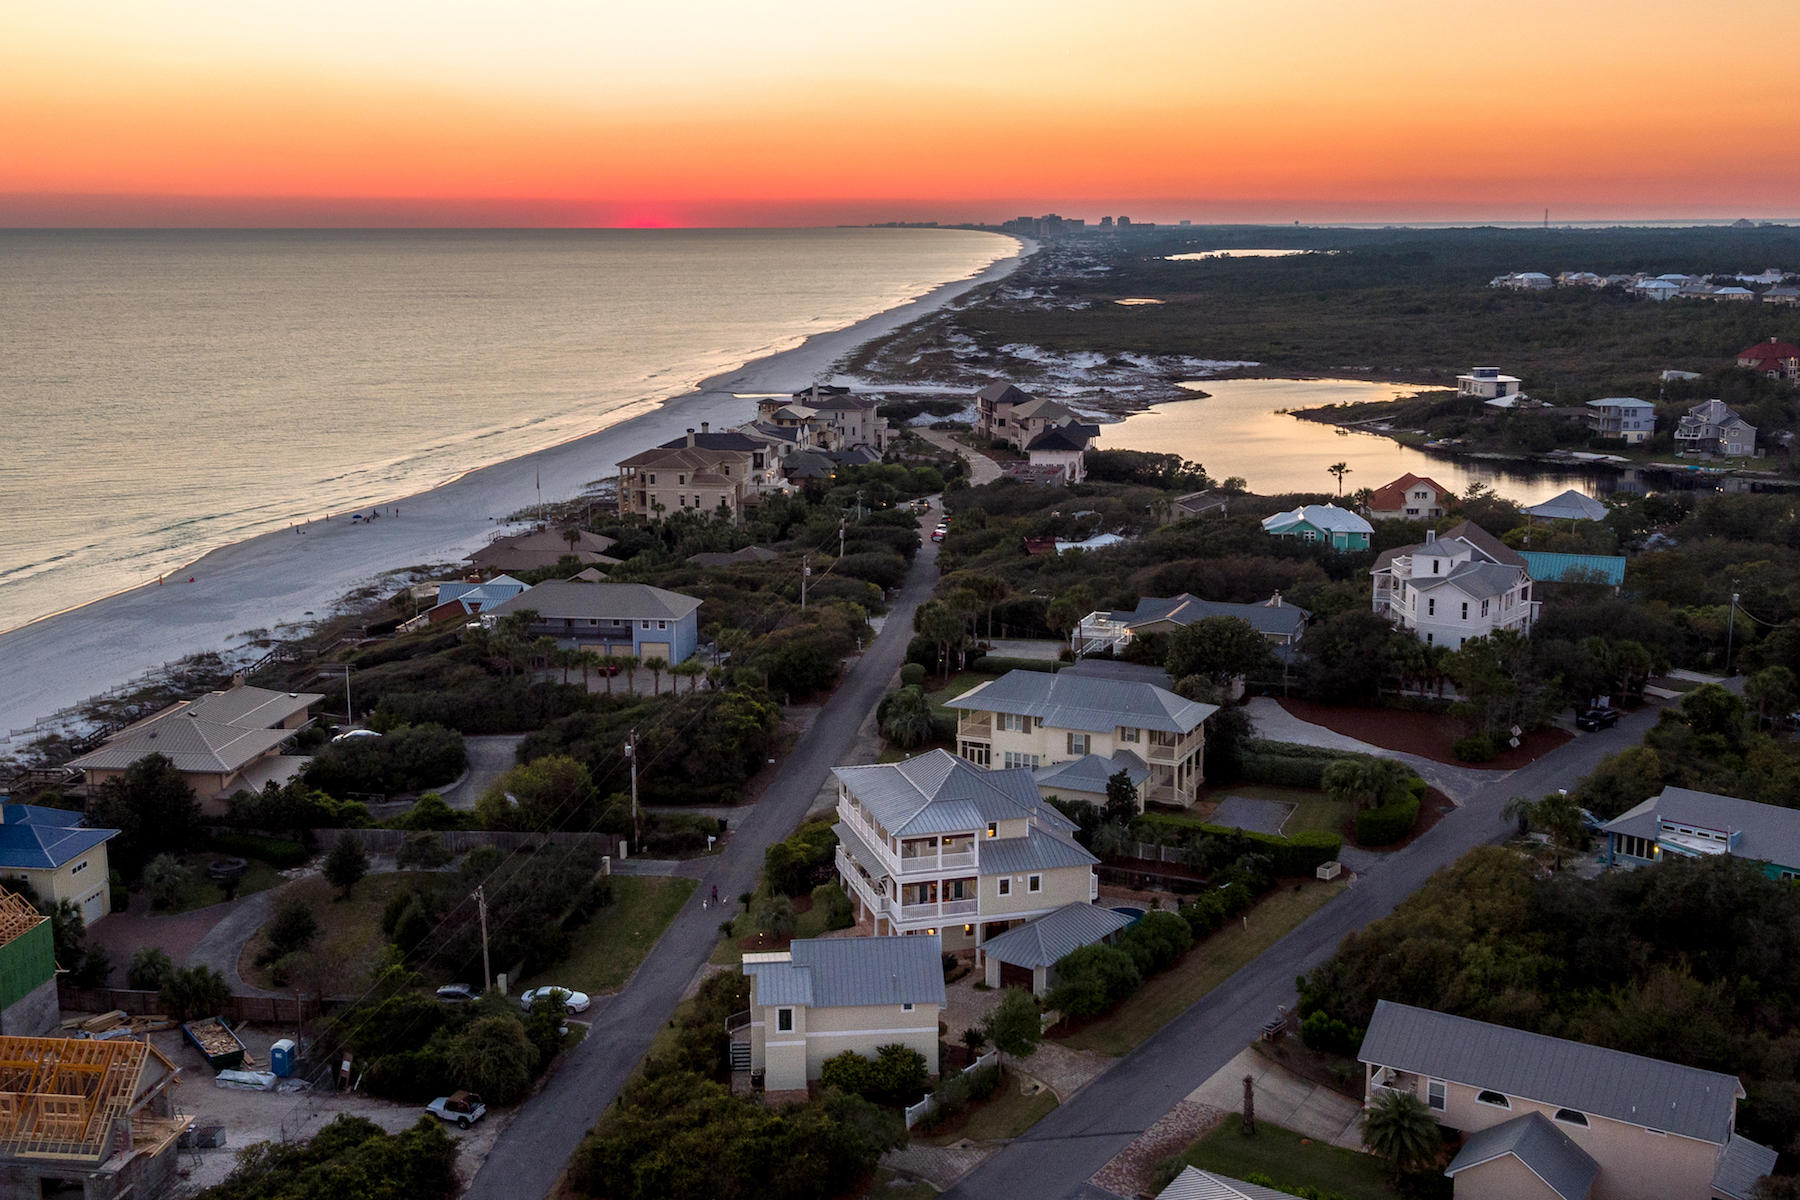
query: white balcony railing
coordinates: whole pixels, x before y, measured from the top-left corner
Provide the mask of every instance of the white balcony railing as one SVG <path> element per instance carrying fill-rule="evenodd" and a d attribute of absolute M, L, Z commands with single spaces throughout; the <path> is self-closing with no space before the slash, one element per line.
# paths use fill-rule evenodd
<path fill-rule="evenodd" d="M 903 855 L 898 859 L 900 872 L 905 874 L 936 873 L 949 870 L 972 869 L 976 864 L 976 855 L 972 849 L 967 851 L 932 854 Z"/>
<path fill-rule="evenodd" d="M 963 899 L 900 905 L 898 915 L 901 920 L 910 921 L 973 917 L 978 913 L 978 901 L 974 899 Z"/>

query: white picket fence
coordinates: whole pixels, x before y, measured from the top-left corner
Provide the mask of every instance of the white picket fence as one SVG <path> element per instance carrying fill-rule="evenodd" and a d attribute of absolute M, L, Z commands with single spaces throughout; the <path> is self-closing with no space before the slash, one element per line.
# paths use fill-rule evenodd
<path fill-rule="evenodd" d="M 904 1109 L 905 1126 L 910 1130 L 918 1120 L 933 1112 L 937 1106 L 935 1093 L 928 1094 L 919 1102 Z M 998 1060 L 998 1051 L 991 1050 L 978 1058 L 960 1073 L 966 1075 L 987 1066 L 994 1065 Z"/>

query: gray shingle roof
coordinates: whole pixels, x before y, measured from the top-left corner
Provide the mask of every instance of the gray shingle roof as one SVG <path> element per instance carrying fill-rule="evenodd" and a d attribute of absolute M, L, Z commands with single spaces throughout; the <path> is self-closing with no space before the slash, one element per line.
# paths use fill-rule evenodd
<path fill-rule="evenodd" d="M 891 835 L 906 836 L 973 831 L 1000 820 L 1030 819 L 1046 827 L 1071 832 L 1076 826 L 1041 798 L 1029 768 L 985 770 L 940 749 L 897 763 L 833 768 L 833 773 Z"/>
<path fill-rule="evenodd" d="M 1141 785 L 1151 773 L 1139 757 L 1127 750 L 1117 750 L 1111 757 L 1095 754 L 1038 768 L 1032 775 L 1040 790 L 1062 789 L 1067 791 L 1102 794 L 1106 792 L 1111 776 L 1124 769 L 1134 786 Z"/>
<path fill-rule="evenodd" d="M 1273 1188 L 1245 1182 L 1188 1166 L 1157 1196 L 1156 1200 L 1293 1200 L 1292 1195 Z"/>
<path fill-rule="evenodd" d="M 241 686 L 206 694 L 176 710 L 196 719 L 246 728 L 264 728 L 279 724 L 324 698 L 322 694 L 283 692 L 249 686 Z M 131 728 L 143 727 L 150 722 L 140 722 Z"/>
<path fill-rule="evenodd" d="M 1776 1151 L 1751 1141 L 1734 1133 L 1721 1156 L 1712 1184 L 1713 1189 L 1736 1200 L 1749 1200 L 1759 1179 L 1774 1173 L 1778 1156 Z"/>
<path fill-rule="evenodd" d="M 1325 531 L 1368 534 L 1373 532 L 1369 522 L 1357 514 L 1330 504 L 1301 506 L 1290 512 L 1278 513 L 1262 520 L 1263 530 L 1273 532 L 1286 529 L 1303 522 Z"/>
<path fill-rule="evenodd" d="M 756 978 L 758 1004 L 818 1007 L 860 1007 L 908 1003 L 943 1006 L 945 999 L 940 939 L 934 935 L 798 939 L 790 944 L 788 961 L 743 961 L 742 972 Z"/>
<path fill-rule="evenodd" d="M 1075 949 L 1098 942 L 1131 924 L 1132 918 L 1107 908 L 1077 901 L 986 941 L 983 948 L 986 955 L 1012 965 L 1028 968 L 1050 966 Z"/>
<path fill-rule="evenodd" d="M 1736 1100 L 1744 1093 L 1736 1077 L 1382 1000 L 1378 1003 L 1359 1054 L 1361 1061 L 1495 1091 L 1606 1118 L 1724 1145 L 1731 1131 Z"/>
<path fill-rule="evenodd" d="M 1184 734 L 1196 729 L 1217 710 L 1217 706 L 1190 701 L 1155 686 L 1133 681 L 1097 678 L 1075 674 L 1015 670 L 947 702 L 946 707 L 959 710 L 1000 712 L 1029 716 L 1052 728 L 1106 733 L 1120 726 Z"/>
<path fill-rule="evenodd" d="M 977 393 L 978 398 L 996 403 L 1004 403 L 1021 404 L 1033 399 L 1033 395 L 1008 382 L 998 382 L 986 386 Z"/>
<path fill-rule="evenodd" d="M 1533 1112 L 1472 1134 L 1444 1172 L 1453 1178 L 1460 1173 L 1510 1154 L 1514 1156 L 1564 1200 L 1585 1200 L 1600 1169 L 1595 1160 L 1539 1113 Z"/>
<path fill-rule="evenodd" d="M 1654 839 L 1659 835 L 1659 820 L 1717 831 L 1735 839 L 1729 851 L 1738 856 L 1788 867 L 1800 866 L 1800 811 L 1732 797 L 1670 786 L 1602 827 L 1602 831 Z"/>
<path fill-rule="evenodd" d="M 296 731 L 284 728 L 247 728 L 196 719 L 185 709 L 123 733 L 69 764 L 78 769 L 121 770 L 154 753 L 168 757 L 178 771 L 194 774 L 229 774 L 293 736 Z"/>
<path fill-rule="evenodd" d="M 1090 866 L 1100 861 L 1080 846 L 1060 839 L 1037 829 L 1031 829 L 1025 837 L 989 839 L 978 843 L 978 869 L 982 875 L 1012 874 L 1068 867 Z"/>
<path fill-rule="evenodd" d="M 1172 597 L 1142 597 L 1134 610 L 1111 612 L 1111 618 L 1132 627 L 1163 621 L 1168 621 L 1185 626 L 1209 617 L 1223 616 L 1243 619 L 1265 635 L 1292 637 L 1297 634 L 1311 615 L 1309 611 L 1291 604 L 1272 605 L 1261 603 L 1248 604 L 1204 600 L 1187 593 Z"/>
<path fill-rule="evenodd" d="M 1549 519 L 1590 520 L 1603 520 L 1609 511 L 1603 503 L 1571 488 L 1549 500 L 1530 507 L 1526 511 L 1534 516 Z"/>
<path fill-rule="evenodd" d="M 575 582 L 570 580 L 551 580 L 540 583 L 521 594 L 487 609 L 486 614 L 499 616 L 521 611 L 536 611 L 542 618 L 554 620 L 567 619 L 682 619 L 700 608 L 701 600 L 645 584 Z"/>

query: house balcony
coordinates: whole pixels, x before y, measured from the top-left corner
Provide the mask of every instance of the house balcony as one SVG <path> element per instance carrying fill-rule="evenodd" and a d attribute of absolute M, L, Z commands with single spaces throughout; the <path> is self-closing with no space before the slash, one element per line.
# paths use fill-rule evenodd
<path fill-rule="evenodd" d="M 958 719 L 958 738 L 968 738 L 991 739 L 993 734 L 993 719 L 991 713 L 960 713 Z"/>
<path fill-rule="evenodd" d="M 972 850 L 961 852 L 909 855 L 902 855 L 899 861 L 899 869 L 902 874 L 938 873 L 952 870 L 965 870 L 974 868 L 976 864 L 976 853 Z"/>
<path fill-rule="evenodd" d="M 898 905 L 898 919 L 907 922 L 949 920 L 961 921 L 978 915 L 979 902 L 975 898 Z"/>

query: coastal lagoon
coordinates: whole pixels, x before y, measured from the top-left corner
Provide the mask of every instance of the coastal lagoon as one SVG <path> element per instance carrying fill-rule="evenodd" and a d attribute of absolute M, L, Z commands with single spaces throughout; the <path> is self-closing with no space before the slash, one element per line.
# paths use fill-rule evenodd
<path fill-rule="evenodd" d="M 420 492 L 462 475 L 651 413 L 702 380 L 885 311 L 1015 253 L 1017 241 L 971 230 L 826 229 L 713 231 L 20 231 L 0 233 L 0 341 L 7 362 L 0 397 L 8 447 L 0 481 L 0 630 L 161 576 L 221 546 L 374 507 Z M 609 454 L 541 473 L 544 499 L 556 499 L 615 471 Z M 753 406 L 726 398 L 705 415 L 720 423 L 745 420 Z M 482 508 L 462 514 L 478 524 L 512 511 Z M 401 505 L 400 522 L 425 515 Z"/>
<path fill-rule="evenodd" d="M 1234 379 L 1193 381 L 1180 386 L 1206 395 L 1160 404 L 1102 428 L 1099 446 L 1173 453 L 1202 464 L 1214 480 L 1241 475 L 1252 492 L 1334 492 L 1338 484 L 1325 468 L 1341 460 L 1352 468 L 1343 483 L 1346 493 L 1365 487 L 1379 487 L 1407 472 L 1426 475 L 1460 492 L 1473 482 L 1488 483 L 1503 495 L 1524 503 L 1537 503 L 1571 488 L 1593 494 L 1597 490 L 1592 476 L 1572 471 L 1506 469 L 1502 465 L 1430 455 L 1382 436 L 1292 417 L 1285 410 L 1396 399 L 1425 390 L 1420 386 L 1345 380 Z"/>

